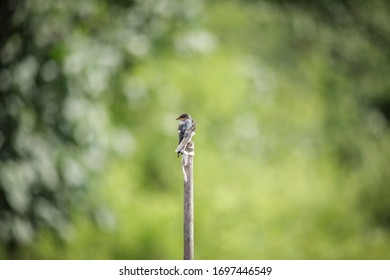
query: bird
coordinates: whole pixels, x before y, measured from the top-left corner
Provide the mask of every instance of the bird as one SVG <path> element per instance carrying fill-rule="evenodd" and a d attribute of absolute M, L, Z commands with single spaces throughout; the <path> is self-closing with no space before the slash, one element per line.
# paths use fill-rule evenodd
<path fill-rule="evenodd" d="M 176 120 L 180 120 L 178 128 L 179 136 L 179 144 L 178 142 L 179 146 L 185 136 L 185 132 L 195 125 L 195 122 L 190 115 L 186 113 L 182 113 Z M 180 154 L 180 150 L 178 153 L 178 158 Z"/>

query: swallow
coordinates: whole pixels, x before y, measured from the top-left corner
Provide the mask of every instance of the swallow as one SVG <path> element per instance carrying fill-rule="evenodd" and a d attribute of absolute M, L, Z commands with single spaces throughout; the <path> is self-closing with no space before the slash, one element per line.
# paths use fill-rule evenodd
<path fill-rule="evenodd" d="M 182 114 L 175 120 L 179 120 L 178 132 L 179 134 L 179 140 L 178 144 L 180 144 L 182 141 L 184 137 L 186 131 L 192 127 L 195 123 L 195 122 L 189 114 L 185 113 L 183 114 Z M 180 153 L 181 152 L 178 152 L 178 158 Z"/>

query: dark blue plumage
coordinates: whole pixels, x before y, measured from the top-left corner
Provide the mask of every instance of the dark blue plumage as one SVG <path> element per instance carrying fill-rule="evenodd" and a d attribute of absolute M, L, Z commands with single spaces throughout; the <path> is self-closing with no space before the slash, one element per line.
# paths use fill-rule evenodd
<path fill-rule="evenodd" d="M 195 122 L 189 114 L 182 114 L 176 119 L 181 121 L 180 122 L 178 128 L 179 136 L 179 140 L 178 144 L 180 145 L 185 135 L 185 132 L 193 126 Z M 180 153 L 181 152 L 178 152 L 178 157 Z"/>
<path fill-rule="evenodd" d="M 179 140 L 178 144 L 180 144 L 184 137 L 186 130 L 192 126 L 192 119 L 186 119 L 182 121 L 180 121 L 178 128 L 179 136 Z"/>

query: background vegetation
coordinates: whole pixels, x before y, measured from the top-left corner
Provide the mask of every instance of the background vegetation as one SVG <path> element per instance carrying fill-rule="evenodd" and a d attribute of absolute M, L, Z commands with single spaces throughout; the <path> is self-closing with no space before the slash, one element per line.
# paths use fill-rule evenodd
<path fill-rule="evenodd" d="M 388 1 L 317 0 L 313 1 L 234 1 L 140 1 L 103 0 L 89 1 L 20 1 L 6 0 L 0 7 L 0 258 L 17 259 L 182 259 L 182 177 L 179 160 L 174 153 L 177 144 L 176 117 L 183 112 L 190 112 L 197 122 L 195 169 L 195 258 L 201 259 L 390 259 L 390 87 L 389 72 L 390 22 Z"/>

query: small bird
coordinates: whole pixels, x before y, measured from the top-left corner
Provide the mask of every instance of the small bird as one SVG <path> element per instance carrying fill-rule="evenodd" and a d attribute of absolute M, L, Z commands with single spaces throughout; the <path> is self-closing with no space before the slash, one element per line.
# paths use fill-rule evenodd
<path fill-rule="evenodd" d="M 185 136 L 185 132 L 192 127 L 195 123 L 195 122 L 189 114 L 185 113 L 183 114 L 182 114 L 175 120 L 180 120 L 178 128 L 179 136 L 179 144 L 178 142 L 179 146 Z M 181 152 L 178 152 L 178 158 L 180 153 Z"/>

